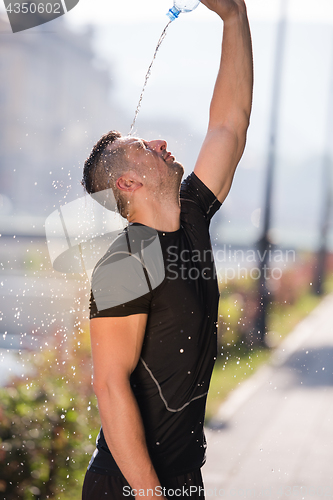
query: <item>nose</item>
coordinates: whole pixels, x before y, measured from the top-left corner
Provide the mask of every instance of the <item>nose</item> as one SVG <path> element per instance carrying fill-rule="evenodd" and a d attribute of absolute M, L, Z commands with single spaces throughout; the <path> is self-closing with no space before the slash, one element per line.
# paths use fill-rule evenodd
<path fill-rule="evenodd" d="M 167 142 L 163 140 L 153 140 L 148 142 L 150 148 L 155 151 L 157 152 L 161 152 L 167 149 Z"/>

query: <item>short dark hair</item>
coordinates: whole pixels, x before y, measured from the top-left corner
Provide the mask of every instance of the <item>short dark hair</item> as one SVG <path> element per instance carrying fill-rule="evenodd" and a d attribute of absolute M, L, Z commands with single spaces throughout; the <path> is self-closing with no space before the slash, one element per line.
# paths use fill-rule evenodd
<path fill-rule="evenodd" d="M 87 193 L 91 194 L 107 188 L 105 184 L 105 166 L 102 165 L 103 161 L 101 163 L 102 157 L 106 152 L 106 147 L 117 139 L 121 138 L 121 133 L 113 130 L 106 133 L 102 136 L 94 146 L 89 156 L 84 163 L 83 176 L 81 183 Z"/>

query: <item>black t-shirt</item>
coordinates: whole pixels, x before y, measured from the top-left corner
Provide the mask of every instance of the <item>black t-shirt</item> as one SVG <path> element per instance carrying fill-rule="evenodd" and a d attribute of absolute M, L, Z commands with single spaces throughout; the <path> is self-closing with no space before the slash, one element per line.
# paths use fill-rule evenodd
<path fill-rule="evenodd" d="M 135 254 L 140 256 L 125 266 L 130 276 L 135 274 L 134 288 L 141 290 L 141 296 L 136 292 L 136 298 L 132 297 L 128 280 L 121 273 L 117 273 L 121 259 L 135 253 L 132 247 L 136 245 L 125 232 L 121 234 L 95 268 L 92 279 L 91 308 L 91 318 L 98 317 L 126 316 L 139 313 L 148 313 L 148 318 L 140 360 L 131 376 L 131 386 L 140 409 L 145 430 L 147 445 L 152 462 L 160 478 L 176 476 L 200 468 L 204 463 L 206 446 L 203 428 L 206 399 L 213 366 L 216 358 L 216 325 L 219 294 L 209 234 L 210 219 L 222 204 L 193 172 L 181 185 L 181 228 L 174 232 L 157 232 L 162 256 L 163 275 L 157 262 L 147 265 L 148 256 L 143 262 L 140 250 Z M 101 428 L 97 443 L 97 447 L 89 465 L 91 471 L 104 474 L 121 474 L 108 448 Z M 151 229 L 135 223 L 136 228 Z M 110 269 L 116 272 L 110 280 Z"/>

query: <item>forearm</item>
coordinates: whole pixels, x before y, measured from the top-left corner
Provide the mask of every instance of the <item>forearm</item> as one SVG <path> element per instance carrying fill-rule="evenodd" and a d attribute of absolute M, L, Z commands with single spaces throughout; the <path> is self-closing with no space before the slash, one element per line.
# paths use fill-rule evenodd
<path fill-rule="evenodd" d="M 142 489 L 146 491 L 149 489 L 155 491 L 156 486 L 161 486 L 153 466 L 147 449 L 144 430 L 139 409 L 128 380 L 118 380 L 113 376 L 112 383 L 106 384 L 97 391 L 98 402 L 104 436 L 111 452 L 122 473 L 132 488 L 137 490 Z M 152 494 L 150 498 L 155 498 Z"/>
<path fill-rule="evenodd" d="M 221 62 L 215 86 L 210 108 L 210 114 L 209 127 L 212 128 L 220 126 L 224 126 L 238 131 L 247 129 L 252 105 L 253 72 L 252 49 L 251 36 L 247 16 L 245 4 L 239 1 L 237 8 L 224 19 Z"/>

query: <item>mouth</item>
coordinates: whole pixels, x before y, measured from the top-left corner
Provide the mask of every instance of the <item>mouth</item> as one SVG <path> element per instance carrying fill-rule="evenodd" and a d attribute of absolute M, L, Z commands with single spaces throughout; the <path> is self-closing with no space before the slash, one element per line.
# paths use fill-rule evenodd
<path fill-rule="evenodd" d="M 165 155 L 164 160 L 165 161 L 167 161 L 171 159 L 173 162 L 175 159 L 175 157 L 169 152 Z"/>

